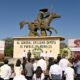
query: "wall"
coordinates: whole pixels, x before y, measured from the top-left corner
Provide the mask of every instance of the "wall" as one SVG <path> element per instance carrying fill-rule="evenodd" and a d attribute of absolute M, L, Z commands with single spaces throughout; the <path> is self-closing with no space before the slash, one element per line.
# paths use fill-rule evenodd
<path fill-rule="evenodd" d="M 61 40 L 65 39 L 61 37 L 34 37 L 36 38 L 32 37 L 16 37 L 18 38 L 14 38 L 14 52 L 13 57 L 16 58 L 21 58 L 22 56 L 23 51 L 26 50 L 27 53 L 29 49 L 33 55 L 34 52 L 38 52 L 38 50 L 41 54 L 41 51 L 45 52 L 46 51 L 50 53 L 51 50 L 53 54 L 53 58 L 54 56 L 56 59 L 58 53 L 59 55 L 60 52 L 60 40 Z"/>

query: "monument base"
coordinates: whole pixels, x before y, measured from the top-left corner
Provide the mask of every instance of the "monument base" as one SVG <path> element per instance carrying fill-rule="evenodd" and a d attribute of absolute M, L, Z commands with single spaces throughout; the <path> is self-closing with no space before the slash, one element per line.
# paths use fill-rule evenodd
<path fill-rule="evenodd" d="M 32 55 L 35 55 L 36 53 L 37 57 L 38 55 L 39 57 L 42 52 L 45 53 L 47 51 L 49 54 L 51 50 L 53 55 L 51 56 L 55 58 L 57 57 L 57 56 L 60 52 L 60 41 L 64 40 L 64 38 L 59 36 L 43 36 L 41 37 L 15 37 L 14 40 L 14 51 L 13 49 L 14 53 L 13 51 L 13 57 L 16 58 L 22 58 L 23 55 L 22 54 L 25 49 L 26 53 L 30 50 Z"/>

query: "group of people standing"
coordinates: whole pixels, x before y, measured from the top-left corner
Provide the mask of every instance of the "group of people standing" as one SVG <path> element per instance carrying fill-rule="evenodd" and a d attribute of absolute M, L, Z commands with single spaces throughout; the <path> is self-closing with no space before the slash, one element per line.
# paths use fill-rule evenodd
<path fill-rule="evenodd" d="M 80 58 L 79 58 L 76 60 L 72 61 L 71 59 L 67 59 L 64 57 L 58 56 L 57 59 L 52 58 L 54 57 L 49 57 L 46 61 L 43 56 L 40 56 L 39 60 L 37 57 L 37 59 L 35 58 L 31 58 L 31 55 L 30 50 L 26 59 L 26 57 L 23 57 L 22 62 L 21 59 L 17 59 L 16 61 L 16 65 L 15 63 L 13 67 L 12 67 L 8 65 L 8 61 L 6 58 L 4 61 L 4 65 L 1 66 L 0 71 L 0 80 L 75 80 L 75 76 L 76 76 L 76 80 L 80 80 Z"/>

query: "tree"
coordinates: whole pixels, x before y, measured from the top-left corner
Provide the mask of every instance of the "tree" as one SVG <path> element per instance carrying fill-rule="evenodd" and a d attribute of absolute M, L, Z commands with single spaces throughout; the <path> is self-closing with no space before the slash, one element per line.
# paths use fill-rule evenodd
<path fill-rule="evenodd" d="M 66 48 L 68 47 L 66 43 L 65 42 L 61 42 L 60 45 L 60 47 L 61 49 Z"/>
<path fill-rule="evenodd" d="M 4 49 L 5 56 L 7 56 L 12 57 L 13 55 L 13 39 L 11 38 L 7 38 L 3 39 L 5 40 L 5 51 Z"/>
<path fill-rule="evenodd" d="M 60 45 L 60 52 L 61 56 L 70 57 L 71 56 L 71 52 L 69 48 L 66 43 L 62 42 Z"/>

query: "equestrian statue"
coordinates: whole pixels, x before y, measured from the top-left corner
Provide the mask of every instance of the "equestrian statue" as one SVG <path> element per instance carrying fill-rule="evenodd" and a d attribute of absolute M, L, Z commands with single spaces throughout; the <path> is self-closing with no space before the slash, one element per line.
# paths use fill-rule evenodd
<path fill-rule="evenodd" d="M 57 30 L 54 28 L 50 26 L 50 22 L 51 23 L 53 19 L 58 18 L 60 18 L 60 15 L 57 14 L 52 12 L 53 13 L 48 12 L 48 9 L 40 9 L 39 12 L 38 16 L 33 22 L 23 21 L 22 21 L 18 24 L 20 25 L 20 29 L 22 29 L 24 25 L 28 24 L 28 27 L 30 31 L 29 34 L 29 36 L 47 36 L 47 31 L 50 32 L 50 36 L 52 33 L 51 29 L 52 30 L 54 30 L 57 34 Z M 39 33 L 40 30 L 40 35 Z M 39 31 L 38 32 L 38 30 L 39 30 Z"/>

